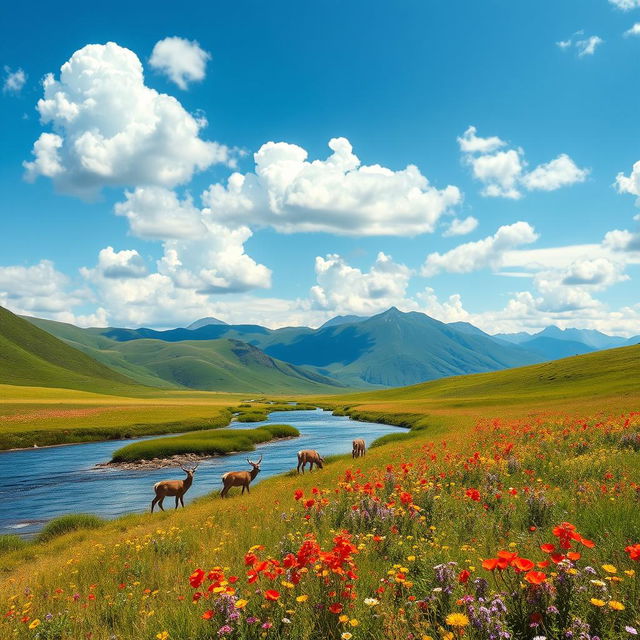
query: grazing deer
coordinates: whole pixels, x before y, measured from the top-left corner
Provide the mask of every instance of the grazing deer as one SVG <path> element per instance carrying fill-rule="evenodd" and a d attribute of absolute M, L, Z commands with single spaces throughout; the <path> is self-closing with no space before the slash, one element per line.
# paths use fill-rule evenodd
<path fill-rule="evenodd" d="M 197 465 L 191 469 L 181 468 L 188 476 L 182 480 L 169 480 L 157 482 L 154 486 L 154 490 L 156 495 L 151 504 L 151 513 L 153 513 L 156 503 L 164 512 L 163 504 L 164 498 L 168 496 L 175 496 L 175 508 L 178 508 L 179 503 L 184 507 L 184 503 L 183 496 L 191 486 L 193 481 L 193 476 L 199 465 Z"/>
<path fill-rule="evenodd" d="M 325 461 L 323 457 L 315 450 L 302 450 L 297 453 L 298 461 L 297 470 L 299 474 L 301 470 L 304 475 L 305 465 L 309 462 L 309 471 L 311 471 L 315 463 L 321 470 Z"/>
<path fill-rule="evenodd" d="M 263 457 L 262 454 L 257 462 L 253 462 L 247 457 L 247 461 L 252 467 L 251 471 L 241 471 L 227 472 L 222 476 L 223 488 L 220 494 L 222 498 L 225 498 L 232 487 L 242 487 L 242 494 L 244 494 L 245 490 L 250 494 L 249 486 L 260 471 L 260 465 Z"/>
<path fill-rule="evenodd" d="M 365 455 L 366 447 L 364 439 L 358 438 L 360 439 L 354 439 L 352 443 L 352 458 L 356 458 L 361 457 Z"/>

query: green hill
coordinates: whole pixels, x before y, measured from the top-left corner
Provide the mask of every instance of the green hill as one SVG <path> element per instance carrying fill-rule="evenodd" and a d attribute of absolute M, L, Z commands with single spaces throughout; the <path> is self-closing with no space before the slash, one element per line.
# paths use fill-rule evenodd
<path fill-rule="evenodd" d="M 125 395 L 137 386 L 133 380 L 113 370 L 0 306 L 0 383 L 16 385 L 66 388 L 105 393 Z"/>
<path fill-rule="evenodd" d="M 544 409 L 546 403 L 557 400 L 570 402 L 576 400 L 586 403 L 601 398 L 631 398 L 640 396 L 640 345 L 590 353 L 536 365 L 482 374 L 453 377 L 401 388 L 343 396 L 340 401 L 392 403 L 398 401 L 408 402 L 437 401 L 443 406 L 464 406 L 499 405 L 525 403 L 529 406 Z"/>
<path fill-rule="evenodd" d="M 142 383 L 158 387 L 177 389 L 183 388 L 234 392 L 293 393 L 325 393 L 341 390 L 343 385 L 312 370 L 282 362 L 267 355 L 257 348 L 234 338 L 169 342 L 157 339 L 143 338 L 118 342 L 104 335 L 111 330 L 97 329 L 82 329 L 69 324 L 29 317 L 29 321 L 86 353 L 109 367 Z M 192 332 L 185 330 L 188 337 Z"/>

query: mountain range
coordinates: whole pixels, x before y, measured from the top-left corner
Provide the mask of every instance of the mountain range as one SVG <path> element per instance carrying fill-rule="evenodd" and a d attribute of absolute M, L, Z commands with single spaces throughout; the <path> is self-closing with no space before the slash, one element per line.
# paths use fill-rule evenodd
<path fill-rule="evenodd" d="M 229 325 L 215 318 L 203 318 L 184 328 L 165 330 L 114 327 L 82 329 L 70 324 L 29 317 L 23 320 L 4 310 L 5 316 L 42 331 L 40 335 L 47 335 L 75 353 L 82 352 L 88 360 L 117 376 L 120 382 L 172 389 L 270 392 L 333 393 L 352 388 L 379 388 L 409 385 L 444 377 L 512 368 L 590 352 L 598 349 L 638 343 L 640 337 L 629 340 L 592 331 L 551 327 L 537 334 L 502 334 L 493 336 L 466 322 L 443 323 L 419 312 L 404 313 L 393 307 L 372 317 L 342 316 L 332 319 L 319 328 L 293 327 L 274 329 L 249 324 Z M 0 328 L 2 338 L 6 322 L 2 321 Z"/>

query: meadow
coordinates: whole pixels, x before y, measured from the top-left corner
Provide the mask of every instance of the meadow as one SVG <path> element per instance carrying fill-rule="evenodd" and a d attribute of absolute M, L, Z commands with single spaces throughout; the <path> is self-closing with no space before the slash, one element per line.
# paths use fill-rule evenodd
<path fill-rule="evenodd" d="M 636 516 L 640 499 L 640 404 L 638 348 L 626 348 L 508 372 L 449 379 L 403 389 L 333 398 L 317 398 L 317 402 L 341 412 L 412 427 L 403 439 L 372 448 L 363 459 L 337 458 L 323 470 L 302 476 L 292 473 L 260 482 L 249 495 L 224 501 L 209 495 L 176 512 L 133 516 L 22 546 L 3 541 L 1 597 L 5 607 L 0 625 L 0 637 L 45 640 L 201 640 L 216 638 L 447 640 L 501 638 L 536 640 L 633 638 L 640 633 L 640 519 Z"/>

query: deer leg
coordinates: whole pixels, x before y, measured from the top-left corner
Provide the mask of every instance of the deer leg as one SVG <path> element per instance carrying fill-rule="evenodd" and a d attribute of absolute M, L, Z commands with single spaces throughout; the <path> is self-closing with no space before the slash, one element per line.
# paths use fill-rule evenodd
<path fill-rule="evenodd" d="M 184 500 L 182 495 L 180 498 L 180 500 L 181 504 L 184 509 L 185 504 L 184 506 Z"/>
<path fill-rule="evenodd" d="M 299 473 L 301 472 L 301 468 L 302 462 L 299 460 L 297 467 L 297 472 Z M 302 467 L 302 473 L 304 473 L 304 467 Z"/>
<path fill-rule="evenodd" d="M 164 511 L 163 505 L 164 497 L 161 497 L 158 502 L 158 505 L 161 510 Z"/>
<path fill-rule="evenodd" d="M 309 463 L 309 471 L 311 472 L 313 468 L 314 463 L 315 462 L 311 461 Z"/>
<path fill-rule="evenodd" d="M 151 506 L 151 513 L 153 513 L 155 505 L 156 505 L 159 500 L 160 499 L 156 496 L 152 501 Z"/>
<path fill-rule="evenodd" d="M 226 485 L 225 484 L 220 494 L 222 498 L 225 498 L 227 494 L 229 487 Z"/>
<path fill-rule="evenodd" d="M 176 496 L 175 499 L 175 509 L 177 509 L 179 505 L 179 500 L 180 500 L 179 496 Z"/>
<path fill-rule="evenodd" d="M 250 493 L 249 484 L 248 485 L 247 483 L 246 488 L 248 494 Z"/>

